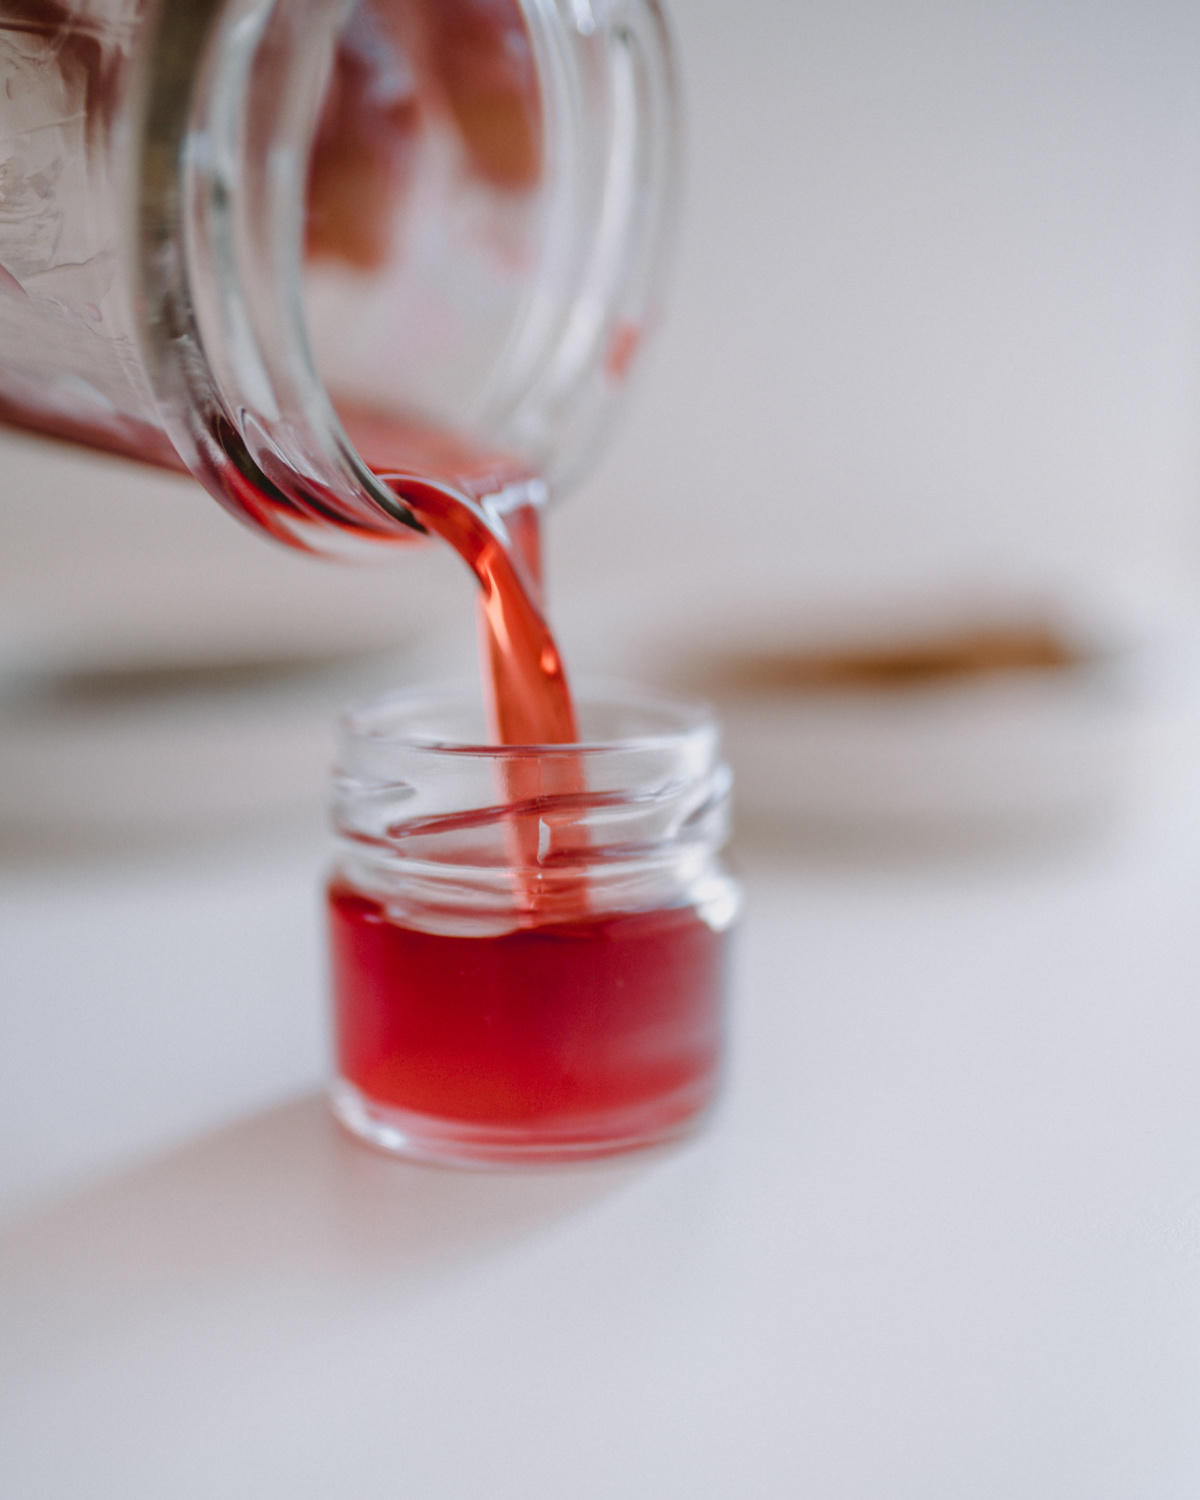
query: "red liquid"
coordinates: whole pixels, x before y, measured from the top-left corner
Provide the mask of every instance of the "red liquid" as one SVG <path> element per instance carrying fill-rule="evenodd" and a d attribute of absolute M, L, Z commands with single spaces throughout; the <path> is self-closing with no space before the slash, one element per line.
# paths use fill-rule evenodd
<path fill-rule="evenodd" d="M 407 1115 L 450 1122 L 451 1135 L 466 1146 L 545 1145 L 547 1155 L 574 1155 L 669 1136 L 709 1101 L 716 1083 L 727 934 L 715 932 L 689 907 L 604 916 L 514 930 L 498 936 L 450 936 L 419 931 L 389 917 L 382 903 L 336 879 L 330 890 L 335 1019 L 339 1075 L 405 1129 Z"/>
<path fill-rule="evenodd" d="M 336 879 L 330 891 L 334 1003 L 343 1117 L 361 1132 L 414 1154 L 470 1161 L 586 1156 L 667 1139 L 684 1129 L 711 1099 L 717 1077 L 726 940 L 687 906 L 628 913 L 593 914 L 584 880 L 546 880 L 555 853 L 578 855 L 587 843 L 583 758 L 560 754 L 497 760 L 514 869 L 530 872 L 520 888 L 511 931 L 486 937 L 423 931 L 390 914 L 380 900 Z M 428 528 L 455 546 L 479 578 L 485 628 L 484 677 L 490 673 L 494 731 L 501 743 L 569 743 L 577 738 L 573 709 L 557 650 L 538 604 L 536 511 L 529 507 L 501 532 L 481 509 L 443 489 L 400 477 L 392 482 Z"/>

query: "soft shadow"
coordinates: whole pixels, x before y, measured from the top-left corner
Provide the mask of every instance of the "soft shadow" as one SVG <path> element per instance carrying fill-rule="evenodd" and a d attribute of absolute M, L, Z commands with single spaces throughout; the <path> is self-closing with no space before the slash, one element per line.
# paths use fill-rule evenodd
<path fill-rule="evenodd" d="M 157 1160 L 0 1234 L 0 1280 L 17 1296 L 49 1281 L 60 1290 L 136 1291 L 139 1300 L 179 1294 L 200 1284 L 414 1282 L 447 1265 L 478 1256 L 571 1215 L 644 1171 L 658 1153 L 581 1166 L 497 1172 L 440 1169 L 396 1161 L 354 1142 L 332 1120 L 323 1096 L 313 1095 L 270 1110 Z"/>

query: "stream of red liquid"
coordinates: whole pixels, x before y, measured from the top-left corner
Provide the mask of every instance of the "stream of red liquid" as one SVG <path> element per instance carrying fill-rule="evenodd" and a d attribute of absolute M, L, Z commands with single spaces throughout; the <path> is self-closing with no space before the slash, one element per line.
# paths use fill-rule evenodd
<path fill-rule="evenodd" d="M 509 837 L 522 900 L 511 930 L 483 936 L 424 931 L 374 895 L 335 877 L 329 892 L 335 1023 L 339 1074 L 370 1112 L 419 1151 L 483 1158 L 586 1155 L 671 1137 L 704 1108 L 714 1092 L 718 1069 L 726 939 L 688 905 L 633 912 L 593 911 L 586 880 L 542 880 L 545 837 L 586 850 L 587 830 L 569 810 L 586 790 L 583 757 L 562 754 L 497 758 L 498 794 L 512 811 Z M 483 675 L 490 674 L 497 738 L 506 743 L 567 744 L 578 737 L 560 657 L 539 605 L 536 511 L 523 510 L 501 531 L 481 509 L 441 489 L 404 480 L 394 486 L 427 527 L 459 550 L 479 579 L 486 632 Z M 552 808 L 560 796 L 567 813 L 522 814 L 520 807 Z"/>
<path fill-rule="evenodd" d="M 572 743 L 579 738 L 575 713 L 560 654 L 541 607 L 539 521 L 535 507 L 525 505 L 509 517 L 492 519 L 479 505 L 448 488 L 410 478 L 381 474 L 429 531 L 449 544 L 469 566 L 478 581 L 485 640 L 483 675 L 494 739 L 500 744 L 543 745 Z"/>

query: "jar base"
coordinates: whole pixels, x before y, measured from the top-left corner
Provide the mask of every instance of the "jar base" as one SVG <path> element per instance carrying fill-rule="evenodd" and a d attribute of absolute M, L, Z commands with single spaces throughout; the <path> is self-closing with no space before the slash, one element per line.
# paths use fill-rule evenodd
<path fill-rule="evenodd" d="M 344 1078 L 337 1078 L 329 1089 L 332 1113 L 350 1133 L 379 1150 L 408 1160 L 459 1167 L 513 1167 L 586 1161 L 667 1144 L 693 1134 L 707 1114 L 715 1097 L 715 1082 L 708 1078 L 668 1097 L 566 1127 L 554 1122 L 523 1125 L 499 1125 L 448 1119 L 375 1103 Z"/>

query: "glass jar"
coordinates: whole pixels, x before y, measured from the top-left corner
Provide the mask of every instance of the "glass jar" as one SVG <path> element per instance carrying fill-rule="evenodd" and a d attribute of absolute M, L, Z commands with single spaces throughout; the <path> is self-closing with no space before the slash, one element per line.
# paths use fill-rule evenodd
<path fill-rule="evenodd" d="M 485 745 L 482 710 L 467 689 L 403 692 L 350 714 L 343 721 L 333 808 L 341 850 L 329 887 L 336 1077 L 332 1093 L 334 1112 L 351 1131 L 387 1151 L 461 1165 L 571 1160 L 660 1143 L 690 1130 L 714 1098 L 720 1063 L 728 938 L 739 904 L 738 890 L 717 857 L 727 835 L 731 776 L 720 754 L 718 729 L 705 705 L 629 689 L 585 693 L 579 701 L 583 742 L 546 748 Z"/>
<path fill-rule="evenodd" d="M 322 552 L 354 551 L 355 539 L 398 540 L 421 529 L 403 497 L 405 476 L 432 479 L 502 508 L 534 502 L 569 480 L 605 428 L 656 308 L 675 175 L 677 135 L 671 55 L 658 0 L 69 0 L 20 0 L 0 12 L 0 420 L 191 471 L 238 516 L 284 540 Z"/>

